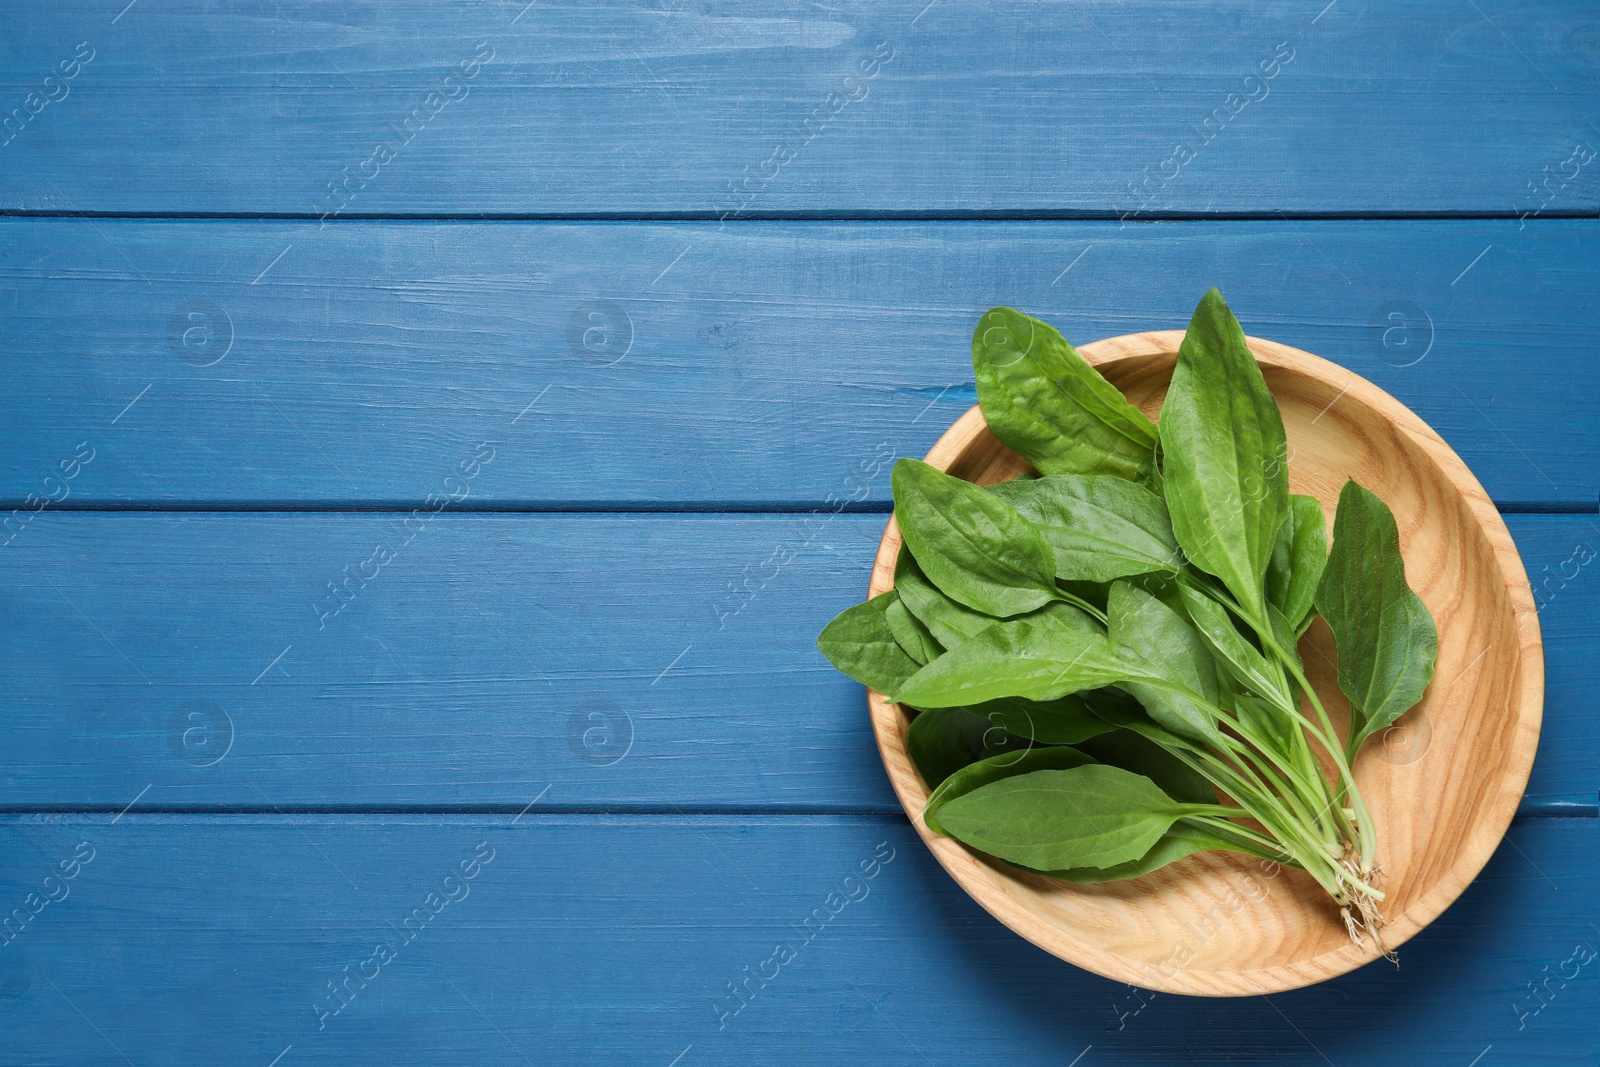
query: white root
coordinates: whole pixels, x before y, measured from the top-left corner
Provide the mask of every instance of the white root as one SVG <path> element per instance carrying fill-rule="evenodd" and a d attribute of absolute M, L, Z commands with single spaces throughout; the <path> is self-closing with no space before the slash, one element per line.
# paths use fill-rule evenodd
<path fill-rule="evenodd" d="M 1364 948 L 1366 944 L 1363 934 L 1370 935 L 1383 957 L 1398 966 L 1398 956 L 1383 941 L 1381 929 L 1386 923 L 1380 909 L 1378 900 L 1365 891 L 1352 887 L 1349 904 L 1341 905 L 1340 912 L 1348 933 L 1353 943 Z M 1383 872 L 1381 866 L 1361 867 L 1353 853 L 1347 855 L 1340 863 L 1353 877 L 1368 885 L 1376 886 Z"/>

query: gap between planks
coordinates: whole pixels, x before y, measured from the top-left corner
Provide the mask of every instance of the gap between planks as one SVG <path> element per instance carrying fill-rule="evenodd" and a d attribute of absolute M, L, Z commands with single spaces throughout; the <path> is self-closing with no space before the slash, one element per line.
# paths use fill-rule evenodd
<path fill-rule="evenodd" d="M 849 503 L 842 507 L 819 501 L 728 501 L 682 502 L 586 501 L 520 502 L 490 501 L 453 505 L 449 511 L 458 514 L 490 514 L 691 515 L 711 514 L 768 515 L 807 514 L 819 511 L 846 514 L 892 514 L 893 502 L 884 500 Z M 142 514 L 407 514 L 421 506 L 421 502 L 375 501 L 304 502 L 153 501 L 85 504 L 64 503 L 51 506 L 48 511 L 93 514 L 137 513 Z M 1501 515 L 1571 515 L 1600 514 L 1600 507 L 1593 501 L 1542 502 L 1508 501 L 1495 503 Z M 0 512 L 24 508 L 25 502 L 0 498 Z"/>
<path fill-rule="evenodd" d="M 0 209 L 0 218 L 35 219 L 105 219 L 171 221 L 282 221 L 316 223 L 320 227 L 394 221 L 420 221 L 465 223 L 532 222 L 701 223 L 714 222 L 726 225 L 775 222 L 861 223 L 1082 221 L 1087 222 L 1114 222 L 1127 225 L 1190 222 L 1237 221 L 1241 222 L 1496 221 L 1526 219 L 1519 211 L 1435 211 L 1423 210 L 1326 212 L 1308 211 L 1150 211 L 1133 216 L 1107 210 L 994 209 L 905 211 L 752 211 L 733 216 L 711 211 L 475 212 L 470 214 L 431 212 L 345 213 L 328 219 L 313 213 L 283 212 L 163 212 Z M 1578 209 L 1552 209 L 1541 213 L 1536 221 L 1596 220 L 1597 212 Z"/>
<path fill-rule="evenodd" d="M 654 818 L 814 818 L 885 819 L 907 822 L 906 814 L 898 809 L 836 809 L 818 805 L 777 805 L 763 809 L 732 805 L 634 804 L 538 805 L 535 811 L 517 803 L 450 806 L 439 805 L 277 804 L 266 806 L 247 804 L 211 804 L 141 804 L 132 812 L 120 811 L 116 805 L 0 805 L 0 818 L 37 815 L 92 816 L 96 815 L 159 816 L 362 816 L 474 817 L 599 816 Z M 1516 819 L 1590 819 L 1600 817 L 1598 806 L 1564 801 L 1518 810 Z"/>

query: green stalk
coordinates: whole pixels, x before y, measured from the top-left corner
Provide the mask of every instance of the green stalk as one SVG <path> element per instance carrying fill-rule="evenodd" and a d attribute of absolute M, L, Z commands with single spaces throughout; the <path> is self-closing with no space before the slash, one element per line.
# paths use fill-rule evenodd
<path fill-rule="evenodd" d="M 1299 762 L 1300 768 L 1308 777 L 1314 777 L 1321 787 L 1319 795 L 1326 795 L 1327 789 L 1326 779 L 1316 760 L 1306 736 L 1306 730 L 1303 728 L 1292 731 L 1296 742 L 1294 755 Z M 1286 691 L 1289 689 L 1288 678 L 1284 660 L 1274 655 L 1274 665 L 1277 669 Z M 1307 723 L 1306 717 L 1300 710 L 1300 701 L 1296 699 L 1292 714 L 1297 723 Z M 1329 820 L 1329 829 L 1337 829 L 1337 821 Z"/>
<path fill-rule="evenodd" d="M 1207 702 L 1198 701 L 1222 724 L 1246 739 L 1241 744 L 1228 737 L 1226 754 L 1239 764 L 1234 770 L 1208 749 L 1161 745 L 1239 803 L 1239 813 L 1229 813 L 1226 806 L 1213 806 L 1220 814 L 1196 816 L 1215 828 L 1220 820 L 1252 817 L 1270 832 L 1270 839 L 1231 823 L 1225 823 L 1237 833 L 1280 850 L 1318 882 L 1340 906 L 1350 905 L 1353 891 L 1381 901 L 1383 894 L 1345 866 L 1338 845 L 1356 849 L 1363 871 L 1370 871 L 1375 853 L 1375 829 L 1350 767 L 1351 760 L 1327 711 L 1303 673 L 1277 641 L 1275 632 L 1243 610 L 1233 598 L 1198 574 L 1179 575 L 1223 605 L 1254 631 L 1282 681 L 1281 691 L 1260 694 L 1297 723 L 1295 750 L 1288 765 L 1276 758 L 1268 745 L 1255 743 L 1236 717 Z M 1323 746 L 1336 766 L 1338 783 L 1329 783 L 1309 746 L 1307 734 Z M 1163 679 L 1136 679 L 1193 701 L 1197 696 Z M 1312 706 L 1317 721 L 1305 714 L 1289 682 L 1290 676 Z M 1342 802 L 1348 797 L 1352 806 L 1348 813 Z M 1323 801 L 1315 815 L 1310 809 Z"/>
<path fill-rule="evenodd" d="M 1327 809 L 1325 805 L 1321 812 L 1313 814 L 1306 794 L 1316 793 L 1315 787 L 1310 788 L 1287 767 L 1279 767 L 1291 779 L 1287 781 L 1274 772 L 1270 753 L 1245 745 L 1237 745 L 1237 749 L 1267 780 L 1264 784 L 1274 788 L 1278 795 L 1295 810 L 1291 813 L 1299 818 L 1307 827 L 1319 833 L 1325 846 L 1332 848 L 1335 839 L 1339 836 L 1323 817 Z M 1317 799 L 1324 795 L 1318 792 Z"/>
<path fill-rule="evenodd" d="M 1282 850 L 1299 861 L 1300 867 L 1317 880 L 1328 893 L 1342 904 L 1349 900 L 1342 886 L 1349 874 L 1337 863 L 1323 843 L 1305 834 L 1306 827 L 1271 794 L 1253 787 L 1235 774 L 1207 750 L 1162 744 L 1164 748 L 1238 801 L 1243 815 L 1254 818 L 1269 830 Z"/>
<path fill-rule="evenodd" d="M 1355 818 L 1354 841 L 1359 853 L 1363 869 L 1370 870 L 1375 854 L 1376 833 L 1370 814 L 1356 784 L 1344 744 L 1337 742 L 1338 734 L 1325 708 L 1302 671 L 1280 646 L 1270 625 L 1263 625 L 1223 592 L 1208 587 L 1209 583 L 1199 584 L 1199 588 L 1211 595 L 1252 628 L 1265 649 L 1269 650 L 1281 668 L 1288 670 L 1311 703 L 1320 720 L 1324 733 L 1317 732 L 1318 738 L 1334 761 L 1340 777 L 1340 794 L 1349 794 Z M 1310 722 L 1297 714 L 1308 729 L 1312 729 Z"/>
<path fill-rule="evenodd" d="M 1370 871 L 1375 857 L 1376 832 L 1368 809 L 1357 785 L 1349 762 L 1346 758 L 1343 746 L 1339 746 L 1330 752 L 1335 761 L 1352 807 L 1359 832 L 1358 844 L 1362 868 Z M 1320 717 L 1332 733 L 1331 720 L 1317 695 L 1302 672 L 1291 663 L 1290 668 Z"/>
<path fill-rule="evenodd" d="M 1298 867 L 1299 863 L 1277 841 L 1230 821 L 1236 814 L 1225 818 L 1206 816 L 1189 817 L 1188 821 L 1201 824 L 1207 829 L 1224 837 L 1238 837 L 1240 850 L 1275 862 L 1292 864 Z"/>
<path fill-rule="evenodd" d="M 1306 778 L 1299 776 L 1295 769 L 1277 763 L 1269 753 L 1246 745 L 1238 745 L 1229 740 L 1235 758 L 1242 756 L 1271 781 L 1262 781 L 1258 774 L 1256 784 L 1268 793 L 1270 785 L 1298 810 L 1293 814 L 1320 831 L 1337 830 L 1338 823 L 1327 824 L 1323 818 L 1332 802 L 1313 816 L 1309 806 L 1300 803 L 1305 794 L 1313 794 L 1318 800 L 1326 797 L 1326 781 L 1318 767 L 1314 773 L 1314 779 L 1320 787 L 1308 787 Z M 1159 678 L 1141 678 L 1140 682 L 1185 698 L 1205 708 L 1217 721 L 1243 735 L 1249 736 L 1239 720 L 1219 707 L 1201 699 L 1184 688 Z M 1281 771 L 1291 779 L 1295 788 L 1276 774 L 1272 768 Z"/>
<path fill-rule="evenodd" d="M 1348 889 L 1357 889 L 1380 900 L 1383 895 L 1347 870 L 1322 834 L 1326 828 L 1322 815 L 1335 810 L 1347 832 L 1335 835 L 1354 845 L 1362 856 L 1363 869 L 1370 869 L 1373 832 L 1369 816 L 1363 818 L 1364 805 L 1357 811 L 1357 825 L 1350 826 L 1337 797 L 1331 798 L 1316 817 L 1298 803 L 1305 783 L 1297 778 L 1298 790 L 1285 788 L 1283 797 L 1276 796 L 1255 773 L 1253 783 L 1225 766 L 1215 755 L 1204 749 L 1185 750 L 1162 745 L 1239 802 L 1244 812 L 1269 828 L 1284 850 L 1298 861 L 1340 905 L 1349 903 Z M 1341 762 L 1342 746 L 1335 745 L 1332 752 L 1340 771 L 1342 782 L 1354 787 L 1348 767 Z M 1271 645 L 1274 655 L 1294 673 L 1298 684 L 1307 688 L 1303 673 L 1294 670 L 1274 641 Z M 1156 687 L 1193 699 L 1193 695 L 1162 679 L 1148 679 Z M 1238 728 L 1237 720 L 1220 709 L 1201 701 L 1222 723 Z M 1330 734 L 1334 734 L 1330 720 L 1313 693 L 1309 693 Z M 1322 787 L 1315 794 L 1326 798 L 1329 786 L 1318 767 L 1315 777 Z M 1314 730 L 1310 722 L 1296 713 L 1296 719 Z M 1352 787 L 1351 796 L 1360 798 Z M 1290 804 L 1301 810 L 1291 812 Z"/>
<path fill-rule="evenodd" d="M 1092 616 L 1103 626 L 1108 626 L 1108 619 L 1105 613 L 1089 602 L 1068 591 L 1057 587 L 1056 594 L 1063 601 L 1079 608 Z"/>

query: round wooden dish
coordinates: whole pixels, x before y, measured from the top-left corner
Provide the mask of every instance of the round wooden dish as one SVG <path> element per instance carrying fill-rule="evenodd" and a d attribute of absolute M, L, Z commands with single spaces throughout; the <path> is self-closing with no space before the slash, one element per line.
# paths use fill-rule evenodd
<path fill-rule="evenodd" d="M 1522 795 L 1535 753 L 1542 711 L 1543 649 L 1532 595 L 1519 555 L 1498 512 L 1465 464 L 1419 417 L 1370 382 L 1334 364 L 1287 346 L 1251 338 L 1249 343 L 1282 410 L 1288 434 L 1292 491 L 1318 496 L 1332 521 L 1340 486 L 1350 476 L 1379 495 L 1396 513 L 1409 580 L 1437 620 L 1440 642 L 1435 676 L 1420 705 L 1364 747 L 1354 768 L 1377 825 L 1388 947 L 1400 946 L 1445 910 L 1476 876 L 1499 844 Z M 930 794 L 904 748 L 909 718 L 901 708 L 869 689 L 872 722 L 889 777 L 911 821 L 945 869 L 993 916 L 1044 950 L 1108 978 L 1164 992 L 1212 996 L 1261 995 L 1310 985 L 1361 967 L 1379 954 L 1351 943 L 1330 901 L 1309 877 L 1232 853 L 1200 853 L 1142 878 L 1082 887 L 1025 872 L 928 831 L 919 817 Z M 1184 332 L 1166 331 L 1121 336 L 1084 346 L 1082 355 L 1152 418 L 1156 418 Z M 1027 471 L 1027 463 L 993 437 L 975 406 L 947 431 L 927 456 L 929 464 L 981 484 L 993 484 Z M 1334 715 L 1348 712 L 1334 679 L 1332 635 L 1319 619 L 1300 646 L 1311 680 Z M 891 517 L 875 561 L 870 595 L 890 589 L 901 537 Z"/>

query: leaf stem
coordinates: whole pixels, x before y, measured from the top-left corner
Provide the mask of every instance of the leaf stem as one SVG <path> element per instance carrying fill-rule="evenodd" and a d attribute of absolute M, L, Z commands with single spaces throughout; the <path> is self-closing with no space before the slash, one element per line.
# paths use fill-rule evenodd
<path fill-rule="evenodd" d="M 1353 838 L 1359 853 L 1363 869 L 1370 869 L 1375 857 L 1376 833 L 1368 810 L 1356 784 L 1345 744 L 1339 743 L 1337 730 L 1316 692 L 1307 679 L 1302 668 L 1281 647 L 1270 624 L 1264 625 L 1224 592 L 1210 587 L 1210 583 L 1202 582 L 1195 576 L 1198 587 L 1222 603 L 1254 630 L 1264 649 L 1270 652 L 1282 668 L 1290 672 L 1318 715 L 1322 729 L 1318 730 L 1309 720 L 1295 712 L 1308 731 L 1318 738 L 1334 761 L 1340 777 L 1339 794 L 1347 794 L 1351 800 L 1355 818 Z M 1335 802 L 1343 798 L 1336 795 Z"/>
<path fill-rule="evenodd" d="M 1205 828 L 1222 836 L 1234 835 L 1258 847 L 1251 853 L 1281 863 L 1287 861 L 1295 863 L 1298 867 L 1298 862 L 1284 848 L 1280 842 L 1230 821 L 1246 813 L 1237 810 L 1226 818 L 1211 816 L 1189 816 L 1189 821 L 1203 824 Z"/>
<path fill-rule="evenodd" d="M 1338 825 L 1330 825 L 1324 818 L 1333 801 L 1327 797 L 1327 787 L 1319 769 L 1314 774 L 1315 785 L 1308 785 L 1305 777 L 1295 769 L 1276 762 L 1264 746 L 1241 744 L 1219 731 L 1220 747 L 1238 762 L 1241 770 L 1267 795 L 1276 795 L 1296 810 L 1283 813 L 1292 818 L 1296 817 L 1319 832 L 1327 841 L 1327 834 Z M 1140 682 L 1184 698 L 1204 709 L 1220 723 L 1248 738 L 1250 734 L 1239 719 L 1181 686 L 1161 677 L 1139 678 Z M 1314 796 L 1317 801 L 1328 800 L 1316 814 L 1312 813 L 1310 804 L 1301 803 L 1306 793 Z"/>
<path fill-rule="evenodd" d="M 1258 820 L 1273 836 L 1281 849 L 1291 856 L 1334 897 L 1343 899 L 1344 892 L 1338 887 L 1347 875 L 1323 842 L 1308 836 L 1309 828 L 1285 808 L 1280 798 L 1253 785 L 1236 774 L 1208 750 L 1190 747 L 1186 744 L 1163 743 L 1163 747 L 1225 792 L 1239 804 L 1243 815 Z"/>
<path fill-rule="evenodd" d="M 1057 587 L 1056 596 L 1063 601 L 1081 609 L 1092 616 L 1103 626 L 1108 626 L 1108 619 L 1107 615 L 1091 603 L 1068 591 Z"/>

